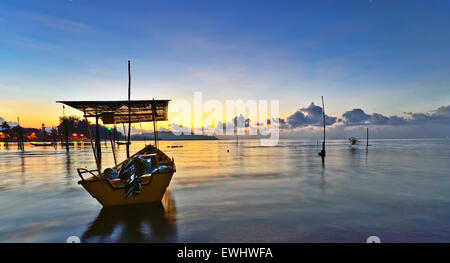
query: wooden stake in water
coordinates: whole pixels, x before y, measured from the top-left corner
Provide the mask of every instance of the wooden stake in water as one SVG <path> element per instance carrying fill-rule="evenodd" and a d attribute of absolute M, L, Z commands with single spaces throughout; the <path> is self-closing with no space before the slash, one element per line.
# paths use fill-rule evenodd
<path fill-rule="evenodd" d="M 22 151 L 24 151 L 23 134 L 22 127 L 20 126 L 20 122 L 19 117 L 17 117 L 18 125 L 18 149 Z"/>
<path fill-rule="evenodd" d="M 324 104 L 323 95 L 322 98 L 322 105 L 323 121 L 323 136 L 322 149 L 320 153 L 319 151 L 319 154 L 323 159 L 326 155 L 325 147 L 326 131 L 325 114 Z"/>
<path fill-rule="evenodd" d="M 68 139 L 69 141 L 68 137 L 69 137 L 68 133 L 67 120 L 65 117 L 65 107 L 63 104 L 63 122 L 64 136 L 66 148 L 66 151 L 69 152 L 69 144 Z"/>
<path fill-rule="evenodd" d="M 366 148 L 368 148 L 369 144 L 369 129 L 367 126 L 366 135 Z"/>

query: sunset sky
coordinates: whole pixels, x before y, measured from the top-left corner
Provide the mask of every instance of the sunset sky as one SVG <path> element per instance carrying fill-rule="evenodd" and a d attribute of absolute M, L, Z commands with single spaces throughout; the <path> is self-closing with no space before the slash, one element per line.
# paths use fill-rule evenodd
<path fill-rule="evenodd" d="M 339 117 L 353 109 L 361 109 L 369 115 L 375 113 L 388 116 L 408 117 L 406 112 L 415 113 L 434 114 L 439 107 L 450 105 L 450 16 L 450 1 L 381 1 L 377 0 L 337 1 L 85 1 L 78 0 L 38 1 L 2 0 L 0 6 L 0 118 L 15 122 L 20 115 L 22 125 L 38 127 L 44 122 L 48 127 L 57 123 L 63 108 L 54 101 L 61 100 L 115 100 L 127 98 L 127 60 L 132 60 L 132 99 L 153 99 L 192 100 L 194 91 L 201 91 L 205 100 L 212 99 L 223 101 L 230 99 L 280 100 L 280 116 L 286 119 L 313 102 L 320 106 L 320 95 L 325 96 L 327 115 Z M 68 109 L 67 114 L 76 113 Z"/>

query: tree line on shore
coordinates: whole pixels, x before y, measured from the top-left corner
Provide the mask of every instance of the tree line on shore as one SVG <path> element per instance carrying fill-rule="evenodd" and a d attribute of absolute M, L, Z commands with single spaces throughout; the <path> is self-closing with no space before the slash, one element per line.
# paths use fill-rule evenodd
<path fill-rule="evenodd" d="M 8 122 L 4 121 L 0 124 L 1 130 L 0 139 L 5 142 L 12 141 L 19 141 L 21 137 L 23 141 L 62 141 L 65 137 L 67 132 L 68 140 L 84 140 L 88 138 L 86 121 L 77 116 L 59 117 L 59 124 L 55 127 L 50 128 L 52 129 L 45 128 L 43 123 L 42 128 L 28 128 L 17 125 L 12 127 Z M 99 124 L 99 135 L 101 139 L 109 139 L 109 131 L 107 127 Z M 112 131 L 118 141 L 126 138 L 120 131 L 116 132 Z M 96 137 L 96 127 L 90 123 L 90 130 L 93 137 Z"/>

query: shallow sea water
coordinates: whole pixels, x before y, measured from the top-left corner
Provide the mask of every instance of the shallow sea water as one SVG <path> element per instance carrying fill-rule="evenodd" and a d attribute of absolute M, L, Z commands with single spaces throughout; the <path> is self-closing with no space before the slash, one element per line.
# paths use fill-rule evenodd
<path fill-rule="evenodd" d="M 63 149 L 45 148 L 26 145 L 26 152 L 20 152 L 15 145 L 0 147 L 0 242 L 65 242 L 69 236 L 79 236 L 83 242 L 364 242 L 368 236 L 379 236 L 383 242 L 450 242 L 450 139 L 424 140 L 372 140 L 368 151 L 364 145 L 351 147 L 346 140 L 330 140 L 327 144 L 327 156 L 323 162 L 317 153 L 320 149 L 316 141 L 298 140 L 282 140 L 276 147 L 262 147 L 258 140 L 226 141 L 160 141 L 160 148 L 175 159 L 177 170 L 162 202 L 131 208 L 104 209 L 78 183 L 77 167 L 95 168 L 95 163 L 90 145 L 78 145 L 68 153 Z M 112 166 L 113 161 L 110 147 L 103 149 L 103 167 Z M 132 142 L 132 153 L 143 147 L 145 142 Z M 125 146 L 120 146 L 118 156 L 121 161 L 125 156 Z M 168 145 L 183 145 L 183 148 L 167 148 Z"/>

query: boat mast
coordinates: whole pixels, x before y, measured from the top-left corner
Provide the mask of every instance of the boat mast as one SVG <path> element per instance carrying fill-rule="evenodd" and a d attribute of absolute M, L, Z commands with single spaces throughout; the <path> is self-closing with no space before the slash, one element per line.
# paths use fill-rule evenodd
<path fill-rule="evenodd" d="M 131 103 L 130 101 L 131 99 L 130 95 L 131 91 L 131 79 L 130 64 L 130 60 L 128 60 L 128 99 L 129 104 L 128 107 L 128 111 L 129 115 L 128 122 L 128 131 L 127 142 L 126 146 L 127 158 L 131 157 L 130 156 L 129 148 L 130 144 L 130 140 L 131 124 L 131 107 L 130 109 Z"/>

